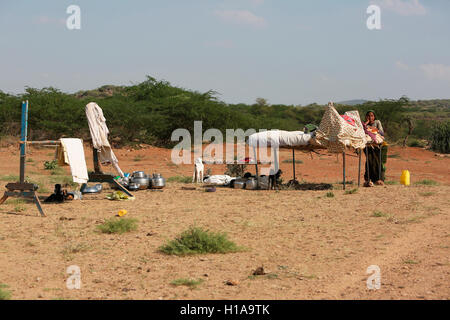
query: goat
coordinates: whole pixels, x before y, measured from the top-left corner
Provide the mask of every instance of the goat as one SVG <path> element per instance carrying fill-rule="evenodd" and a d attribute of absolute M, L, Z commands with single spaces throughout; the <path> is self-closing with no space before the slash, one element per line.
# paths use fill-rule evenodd
<path fill-rule="evenodd" d="M 198 183 L 203 183 L 203 175 L 204 167 L 203 163 L 202 158 L 196 158 L 194 162 L 195 166 L 192 183 L 193 183 L 196 181 Z M 201 175 L 201 179 L 200 177 Z"/>

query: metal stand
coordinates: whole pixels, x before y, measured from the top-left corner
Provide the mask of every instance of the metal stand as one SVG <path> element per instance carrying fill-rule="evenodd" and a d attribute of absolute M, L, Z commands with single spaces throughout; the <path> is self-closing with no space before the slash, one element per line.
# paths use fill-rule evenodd
<path fill-rule="evenodd" d="M 17 183 L 9 183 L 5 186 L 8 191 L 5 192 L 3 196 L 0 200 L 0 205 L 6 201 L 8 197 L 18 197 L 32 199 L 36 205 L 41 216 L 45 217 L 46 216 L 42 208 L 38 197 L 36 193 L 38 186 L 34 184 L 28 183 L 25 182 L 25 175 L 26 153 L 27 134 L 28 118 L 28 101 L 22 103 L 21 134 L 20 151 L 20 181 Z"/>
<path fill-rule="evenodd" d="M 111 174 L 106 174 L 101 171 L 100 168 L 98 157 L 98 150 L 94 148 L 93 149 L 93 156 L 94 172 L 88 173 L 89 181 L 87 182 L 92 182 L 109 183 L 114 185 L 120 190 L 130 197 L 134 197 L 132 193 L 131 193 L 121 184 L 116 180 L 115 180 L 113 175 Z"/>

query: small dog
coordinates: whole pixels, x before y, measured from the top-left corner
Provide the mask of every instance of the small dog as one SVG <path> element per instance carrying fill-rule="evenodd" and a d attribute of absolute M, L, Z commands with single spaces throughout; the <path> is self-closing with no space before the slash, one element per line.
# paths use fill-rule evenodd
<path fill-rule="evenodd" d="M 203 183 L 204 165 L 202 159 L 203 158 L 197 158 L 194 163 L 195 165 L 195 166 L 192 183 L 193 183 L 196 181 L 198 183 Z M 201 179 L 200 177 L 201 175 Z"/>
<path fill-rule="evenodd" d="M 282 173 L 282 171 L 283 170 L 279 169 L 276 174 L 273 174 L 269 175 L 269 190 L 275 190 L 273 189 L 278 188 L 278 182 Z"/>

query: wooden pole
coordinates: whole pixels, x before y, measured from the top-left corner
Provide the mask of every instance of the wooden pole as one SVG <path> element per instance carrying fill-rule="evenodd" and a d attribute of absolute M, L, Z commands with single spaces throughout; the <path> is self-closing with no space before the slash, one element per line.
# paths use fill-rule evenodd
<path fill-rule="evenodd" d="M 22 104 L 21 126 L 21 134 L 20 155 L 20 183 L 24 183 L 25 178 L 26 148 L 27 135 L 28 117 L 28 101 L 23 101 Z"/>
<path fill-rule="evenodd" d="M 358 174 L 358 187 L 360 187 L 361 170 L 361 166 L 362 150 L 360 149 L 358 149 L 359 159 Z"/>
<path fill-rule="evenodd" d="M 382 153 L 381 144 L 379 147 L 379 180 L 383 180 L 381 179 L 382 165 Z"/>
<path fill-rule="evenodd" d="M 295 165 L 295 149 L 292 149 L 293 163 L 293 179 L 295 182 L 296 178 Z"/>
<path fill-rule="evenodd" d="M 345 191 L 346 187 L 346 183 L 345 179 L 346 171 L 346 162 L 345 164 L 346 157 L 345 150 L 343 153 L 343 188 Z"/>
<path fill-rule="evenodd" d="M 369 164 L 368 149 L 367 145 L 365 148 L 366 160 L 366 168 L 367 178 L 367 182 L 370 183 L 370 179 Z"/>

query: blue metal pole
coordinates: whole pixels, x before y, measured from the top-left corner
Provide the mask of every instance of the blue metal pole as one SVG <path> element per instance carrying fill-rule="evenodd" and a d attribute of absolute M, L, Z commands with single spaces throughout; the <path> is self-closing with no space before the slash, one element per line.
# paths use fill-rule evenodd
<path fill-rule="evenodd" d="M 25 177 L 25 169 L 26 147 L 27 136 L 28 116 L 28 101 L 23 101 L 22 104 L 21 128 L 21 143 L 22 141 L 20 148 L 20 183 L 24 183 Z"/>

